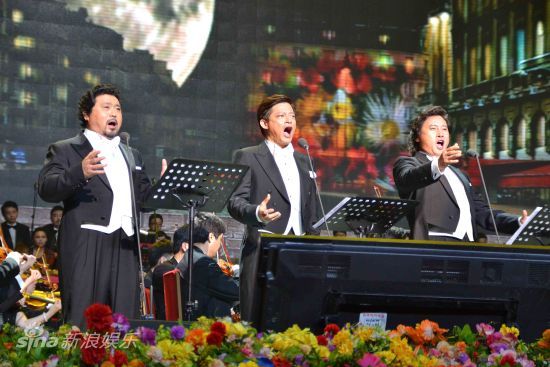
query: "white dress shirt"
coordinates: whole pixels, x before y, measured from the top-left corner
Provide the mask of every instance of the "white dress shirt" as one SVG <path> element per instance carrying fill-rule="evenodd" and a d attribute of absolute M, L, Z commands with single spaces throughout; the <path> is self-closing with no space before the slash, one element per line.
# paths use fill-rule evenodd
<path fill-rule="evenodd" d="M 105 158 L 101 163 L 106 164 L 104 170 L 112 190 L 113 194 L 113 204 L 109 224 L 106 226 L 86 224 L 81 225 L 81 228 L 93 230 L 109 234 L 121 228 L 129 236 L 133 235 L 134 231 L 132 223 L 132 206 L 131 191 L 129 177 L 128 166 L 119 146 L 120 138 L 116 137 L 112 139 L 108 139 L 101 135 L 86 128 L 84 134 L 92 146 L 96 150 L 100 150 L 100 156 Z"/>
<path fill-rule="evenodd" d="M 16 232 L 15 225 L 12 225 L 8 224 L 8 228 L 9 234 L 11 238 L 13 246 L 14 250 L 16 246 Z"/>
<path fill-rule="evenodd" d="M 425 154 L 431 162 L 431 167 L 433 178 L 436 179 L 443 175 L 444 175 L 448 182 L 458 205 L 460 214 L 457 226 L 453 233 L 437 232 L 429 231 L 429 236 L 445 236 L 452 237 L 463 240 L 466 234 L 470 241 L 474 241 L 473 234 L 472 220 L 469 201 L 463 184 L 459 177 L 452 170 L 450 167 L 446 167 L 442 172 L 439 170 L 438 161 L 435 157 Z"/>
<path fill-rule="evenodd" d="M 297 165 L 293 155 L 294 151 L 292 144 L 290 144 L 284 148 L 282 148 L 273 142 L 266 140 L 265 142 L 269 150 L 273 156 L 282 178 L 289 198 L 291 209 L 290 216 L 285 230 L 283 234 L 288 234 L 292 228 L 294 234 L 299 235 L 303 234 L 303 228 L 301 220 L 301 192 L 300 177 Z"/>

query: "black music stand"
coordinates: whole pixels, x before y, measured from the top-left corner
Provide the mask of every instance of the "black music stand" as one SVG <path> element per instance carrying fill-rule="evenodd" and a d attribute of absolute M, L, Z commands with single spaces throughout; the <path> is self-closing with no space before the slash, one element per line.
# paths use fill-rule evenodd
<path fill-rule="evenodd" d="M 508 245 L 516 244 L 525 245 L 529 244 L 532 245 L 550 245 L 550 206 L 545 203 L 543 207 L 537 207 L 520 227 L 509 239 L 506 243 Z"/>
<path fill-rule="evenodd" d="M 151 208 L 174 209 L 188 209 L 189 238 L 188 263 L 187 273 L 188 281 L 188 299 L 186 306 L 185 313 L 188 321 L 191 321 L 193 312 L 196 308 L 196 302 L 192 300 L 193 237 L 194 220 L 198 208 L 210 212 L 219 212 L 223 210 L 230 196 L 239 184 L 249 168 L 248 166 L 226 163 L 193 160 L 178 158 L 171 161 L 161 179 L 153 186 L 151 195 L 145 205 Z"/>
<path fill-rule="evenodd" d="M 346 197 L 325 215 L 326 216 L 314 224 L 314 228 L 319 228 L 326 221 L 332 230 L 343 231 L 352 230 L 361 237 L 367 236 L 372 237 L 380 236 L 390 228 L 394 224 L 416 206 L 419 202 L 411 200 L 380 198 L 362 197 Z"/>

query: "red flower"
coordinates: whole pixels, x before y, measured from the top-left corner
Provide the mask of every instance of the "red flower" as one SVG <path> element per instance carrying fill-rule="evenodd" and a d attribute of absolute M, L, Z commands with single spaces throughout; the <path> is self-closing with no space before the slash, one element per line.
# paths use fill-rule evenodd
<path fill-rule="evenodd" d="M 96 303 L 89 306 L 85 311 L 85 315 L 88 329 L 100 333 L 106 333 L 112 331 L 112 326 L 113 320 L 112 315 L 112 311 L 110 307 L 106 305 Z"/>
<path fill-rule="evenodd" d="M 207 337 L 207 342 L 209 345 L 213 345 L 220 346 L 222 343 L 224 339 L 224 336 L 218 332 L 214 331 L 212 331 Z"/>
<path fill-rule="evenodd" d="M 318 344 L 324 346 L 328 345 L 328 339 L 323 335 L 319 335 L 317 336 L 316 336 Z"/>
<path fill-rule="evenodd" d="M 324 329 L 325 334 L 333 335 L 337 334 L 340 330 L 339 326 L 333 323 L 329 324 L 327 324 Z"/>
<path fill-rule="evenodd" d="M 115 350 L 114 355 L 110 356 L 109 361 L 113 363 L 116 367 L 121 367 L 128 364 L 128 360 L 127 356 L 124 352 L 119 350 Z"/>
<path fill-rule="evenodd" d="M 275 356 L 272 360 L 273 365 L 276 367 L 292 367 L 292 364 L 288 361 L 285 359 L 278 356 Z"/>
<path fill-rule="evenodd" d="M 516 363 L 515 358 L 511 355 L 507 354 L 509 355 L 505 355 L 501 360 L 499 364 L 502 366 L 514 366 Z"/>
<path fill-rule="evenodd" d="M 224 336 L 226 335 L 226 325 L 221 322 L 217 321 L 212 324 L 210 329 L 212 333 L 213 332 L 216 332 Z"/>
<path fill-rule="evenodd" d="M 94 348 L 91 347 L 87 348 L 82 348 L 81 351 L 81 358 L 84 363 L 88 365 L 96 365 L 100 363 L 100 362 L 104 360 L 106 353 L 106 349 L 104 348 Z"/>

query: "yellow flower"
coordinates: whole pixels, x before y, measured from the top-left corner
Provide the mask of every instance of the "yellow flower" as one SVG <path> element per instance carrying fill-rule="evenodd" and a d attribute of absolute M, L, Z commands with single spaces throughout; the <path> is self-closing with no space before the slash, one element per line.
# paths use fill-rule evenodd
<path fill-rule="evenodd" d="M 271 336 L 272 346 L 275 350 L 284 351 L 290 348 L 295 347 L 300 348 L 301 351 L 306 355 L 310 353 L 312 349 L 318 346 L 317 340 L 314 334 L 310 332 L 308 328 L 301 330 L 297 325 L 293 325 L 293 326 L 282 333 L 276 333 Z"/>
<path fill-rule="evenodd" d="M 519 330 L 515 327 L 509 327 L 505 324 L 502 324 L 501 329 L 500 327 L 500 332 L 502 335 L 513 334 L 516 338 L 519 337 Z"/>
<path fill-rule="evenodd" d="M 330 353 L 329 349 L 325 346 L 318 346 L 316 349 L 316 350 L 318 354 L 321 358 L 328 358 L 330 357 Z"/>
<path fill-rule="evenodd" d="M 247 329 L 242 323 L 238 322 L 239 323 L 227 322 L 225 321 L 223 322 L 226 327 L 227 333 L 229 335 L 234 335 L 238 337 L 243 337 L 247 335 L 248 334 L 248 330 Z"/>
<path fill-rule="evenodd" d="M 337 351 L 341 354 L 346 355 L 351 355 L 353 352 L 353 343 L 351 338 L 351 334 L 349 329 L 342 329 L 334 336 L 333 341 L 334 345 L 337 347 Z"/>
<path fill-rule="evenodd" d="M 189 343 L 185 342 L 175 342 L 168 339 L 160 341 L 156 346 L 162 351 L 163 359 L 168 360 L 176 360 L 178 363 L 178 365 L 192 365 L 192 361 L 196 359 L 193 346 Z"/>
<path fill-rule="evenodd" d="M 303 355 L 307 355 L 311 352 L 312 348 L 310 345 L 304 344 L 300 346 L 301 351 L 305 354 Z"/>
<path fill-rule="evenodd" d="M 237 366 L 240 367 L 258 367 L 258 365 L 256 363 L 251 361 L 246 361 L 248 362 L 242 362 Z"/>
<path fill-rule="evenodd" d="M 417 358 L 418 358 L 418 362 L 417 364 L 418 366 L 427 367 L 435 367 L 439 365 L 440 365 L 439 361 L 438 359 L 433 357 L 429 357 L 425 355 L 418 355 Z"/>
<path fill-rule="evenodd" d="M 399 366 L 408 366 L 412 365 L 415 357 L 412 349 L 408 344 L 406 339 L 398 337 L 390 339 L 390 349 L 396 356 L 396 360 L 394 365 Z"/>
<path fill-rule="evenodd" d="M 355 329 L 354 334 L 358 337 L 363 341 L 365 342 L 376 339 L 374 337 L 374 328 L 370 327 L 360 326 Z"/>
<path fill-rule="evenodd" d="M 389 351 L 381 351 L 374 353 L 379 357 L 380 357 L 384 364 L 388 365 L 392 363 L 396 358 L 396 356 L 393 352 Z"/>

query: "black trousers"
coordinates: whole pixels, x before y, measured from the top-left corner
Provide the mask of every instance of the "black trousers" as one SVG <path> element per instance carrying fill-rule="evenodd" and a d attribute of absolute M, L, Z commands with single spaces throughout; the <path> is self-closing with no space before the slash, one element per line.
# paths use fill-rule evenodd
<path fill-rule="evenodd" d="M 129 239 L 121 228 L 110 234 L 106 234 L 95 230 L 82 229 L 78 238 L 80 250 L 73 259 L 73 273 L 71 277 L 69 305 L 63 305 L 65 321 L 83 328 L 85 325 L 84 310 L 93 303 L 100 303 L 109 305 L 115 313 L 121 313 L 130 318 L 136 318 L 139 314 L 139 301 L 140 297 L 139 284 L 139 269 L 136 243 L 133 236 Z"/>

